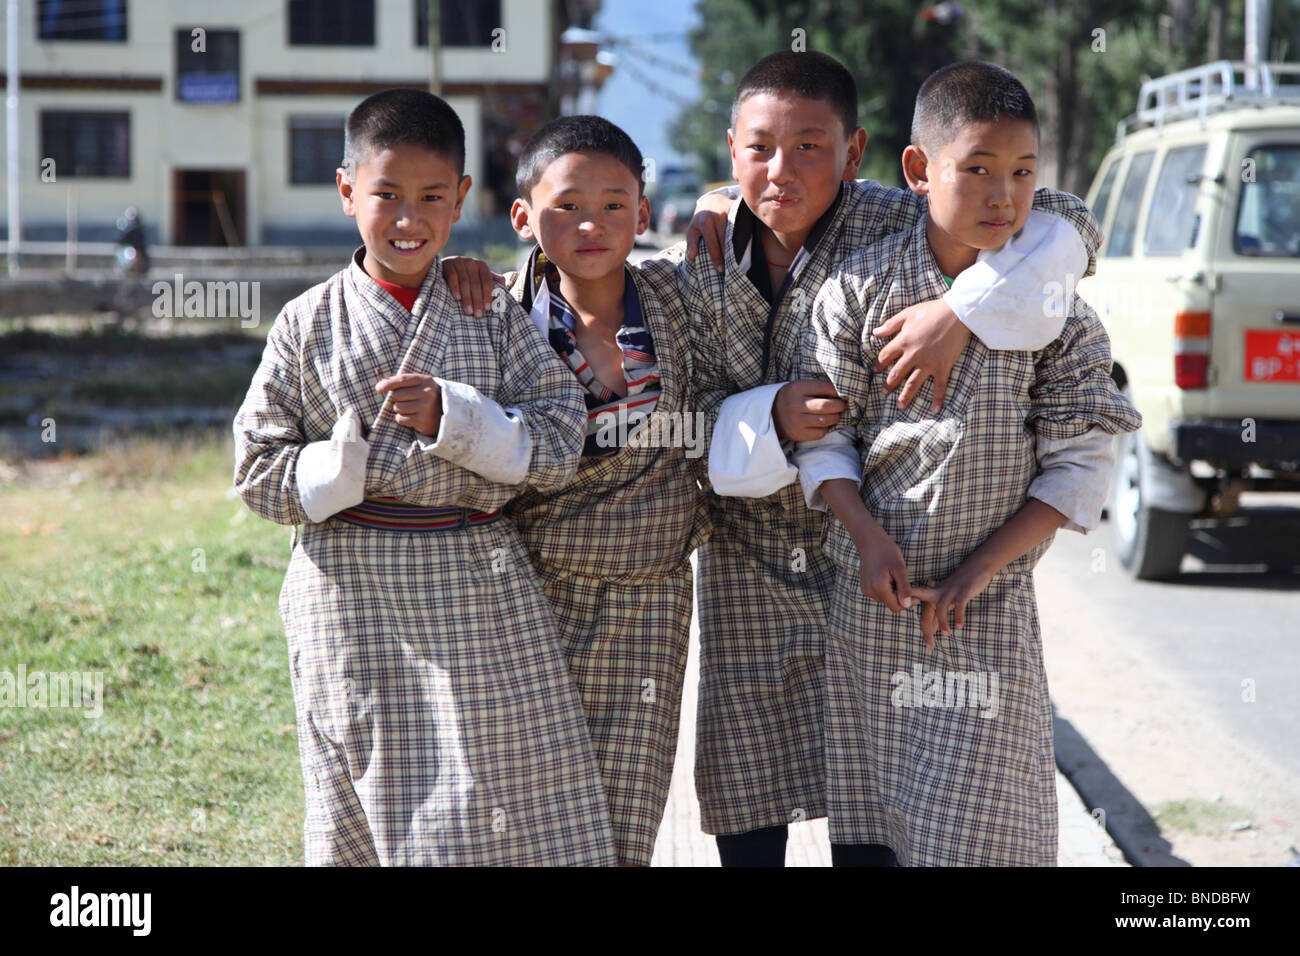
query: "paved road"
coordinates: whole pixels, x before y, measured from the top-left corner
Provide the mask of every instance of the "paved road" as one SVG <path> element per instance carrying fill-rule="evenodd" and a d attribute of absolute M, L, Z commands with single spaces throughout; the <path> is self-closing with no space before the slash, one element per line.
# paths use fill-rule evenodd
<path fill-rule="evenodd" d="M 1058 723 L 1058 754 L 1092 805 L 1107 810 L 1121 844 L 1151 864 L 1281 865 L 1293 858 L 1289 846 L 1300 844 L 1300 737 L 1296 734 L 1300 673 L 1300 500 L 1248 495 L 1244 510 L 1225 526 L 1196 532 L 1179 580 L 1167 583 L 1135 582 L 1118 565 L 1108 525 L 1086 537 L 1062 532 L 1038 568 L 1038 593 L 1050 685 L 1059 720 L 1080 738 L 1064 749 Z"/>

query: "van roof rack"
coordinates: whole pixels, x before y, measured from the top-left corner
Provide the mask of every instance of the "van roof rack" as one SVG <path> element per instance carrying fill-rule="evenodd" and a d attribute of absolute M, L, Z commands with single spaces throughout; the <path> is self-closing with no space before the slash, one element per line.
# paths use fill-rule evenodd
<path fill-rule="evenodd" d="M 1164 123 L 1191 118 L 1205 119 L 1209 114 L 1240 108 L 1290 104 L 1300 105 L 1300 63 L 1264 63 L 1252 64 L 1223 60 L 1174 73 L 1144 82 L 1140 88 L 1137 112 L 1117 123 L 1116 143 L 1121 143 L 1128 133 L 1149 126 L 1161 127 Z"/>

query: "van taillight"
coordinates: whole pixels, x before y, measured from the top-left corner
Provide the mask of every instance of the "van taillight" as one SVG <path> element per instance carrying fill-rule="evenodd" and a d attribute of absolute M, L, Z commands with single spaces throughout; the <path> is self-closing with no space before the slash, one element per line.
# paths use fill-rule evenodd
<path fill-rule="evenodd" d="M 1210 312 L 1178 312 L 1175 318 L 1174 360 L 1175 384 L 1181 389 L 1199 389 L 1207 387 L 1210 350 Z"/>

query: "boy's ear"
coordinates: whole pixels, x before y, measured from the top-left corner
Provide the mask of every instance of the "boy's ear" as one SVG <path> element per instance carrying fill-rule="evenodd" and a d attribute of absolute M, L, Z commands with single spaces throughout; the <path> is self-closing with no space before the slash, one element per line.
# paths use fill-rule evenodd
<path fill-rule="evenodd" d="M 910 189 L 917 194 L 927 194 L 929 190 L 929 162 L 921 148 L 915 145 L 908 145 L 902 155 L 902 166 L 904 176 Z"/>
<path fill-rule="evenodd" d="M 843 181 L 851 181 L 858 178 L 859 170 L 865 151 L 868 135 L 863 127 L 856 127 L 849 138 L 845 167 L 842 176 Z"/>
<path fill-rule="evenodd" d="M 531 211 L 527 203 L 521 198 L 515 198 L 510 211 L 510 219 L 512 226 L 520 238 L 526 241 L 536 241 L 536 234 L 530 222 Z"/>
<path fill-rule="evenodd" d="M 650 225 L 651 219 L 651 208 L 649 198 L 641 195 L 639 202 L 638 210 L 636 234 L 640 235 L 647 231 Z"/>
<path fill-rule="evenodd" d="M 734 139 L 734 129 L 729 128 L 726 133 L 732 164 L 731 177 L 738 182 L 740 178 L 737 171 L 736 160 L 736 149 Z"/>
<path fill-rule="evenodd" d="M 336 172 L 336 183 L 341 199 L 343 210 L 347 216 L 355 218 L 356 212 L 353 197 L 353 186 L 344 167 L 337 167 Z"/>
<path fill-rule="evenodd" d="M 457 193 L 456 200 L 451 220 L 453 223 L 459 220 L 465 198 L 472 184 L 472 177 L 464 174 L 461 179 L 457 189 Z"/>

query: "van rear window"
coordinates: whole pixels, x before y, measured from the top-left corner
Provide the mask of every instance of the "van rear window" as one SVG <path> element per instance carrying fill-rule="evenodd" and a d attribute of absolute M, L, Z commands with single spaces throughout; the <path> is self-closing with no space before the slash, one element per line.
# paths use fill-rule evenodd
<path fill-rule="evenodd" d="M 1119 202 L 1106 251 L 1106 256 L 1117 257 L 1132 255 L 1141 201 L 1152 163 L 1153 151 L 1149 150 L 1133 155 L 1119 197 Z"/>
<path fill-rule="evenodd" d="M 1259 147 L 1252 150 L 1243 162 L 1241 172 L 1243 183 L 1239 201 L 1233 249 L 1240 255 L 1263 257 L 1300 257 L 1300 144 L 1278 144 Z"/>

